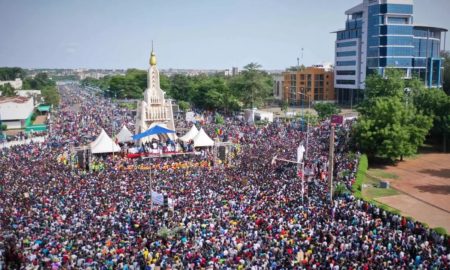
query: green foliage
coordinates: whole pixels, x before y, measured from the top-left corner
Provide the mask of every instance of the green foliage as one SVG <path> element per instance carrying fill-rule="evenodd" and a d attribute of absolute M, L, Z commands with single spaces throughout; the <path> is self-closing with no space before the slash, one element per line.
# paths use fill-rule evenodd
<path fill-rule="evenodd" d="M 418 148 L 423 142 L 432 124 L 430 117 L 417 113 L 416 109 L 412 106 L 407 107 L 397 98 L 380 97 L 374 101 L 370 109 L 366 109 L 365 114 L 360 117 L 356 126 L 358 143 L 362 150 L 371 156 L 394 158 L 416 154 Z"/>
<path fill-rule="evenodd" d="M 1 85 L 0 88 L 0 92 L 2 92 L 2 96 L 10 97 L 18 95 L 15 89 L 8 83 L 4 85 Z"/>
<path fill-rule="evenodd" d="M 365 88 L 366 99 L 371 99 L 379 97 L 393 97 L 402 98 L 404 94 L 405 82 L 402 78 L 403 74 L 402 72 L 396 69 L 386 69 L 385 73 L 385 77 L 375 74 L 370 75 L 366 82 L 366 90 Z"/>
<path fill-rule="evenodd" d="M 348 192 L 347 189 L 344 184 L 340 183 L 338 183 L 334 189 L 334 196 L 340 196 L 346 194 Z"/>
<path fill-rule="evenodd" d="M 167 96 L 176 100 L 181 104 L 180 109 L 187 109 L 186 105 L 192 104 L 193 106 L 204 109 L 218 110 L 227 112 L 240 110 L 244 106 L 250 106 L 253 101 L 254 106 L 264 105 L 268 100 L 271 95 L 272 83 L 271 77 L 266 73 L 260 70 L 258 64 L 251 63 L 245 67 L 245 70 L 235 77 L 225 77 L 217 75 L 207 75 L 189 76 L 178 74 L 168 77 L 160 73 L 160 87 L 166 92 Z M 99 87 L 106 96 L 121 98 L 142 98 L 143 93 L 147 86 L 147 72 L 142 70 L 132 69 L 126 71 L 126 75 L 107 76 L 101 79 L 86 78 L 80 83 L 84 86 L 88 86 Z"/>
<path fill-rule="evenodd" d="M 39 90 L 43 90 L 44 87 L 51 86 L 56 87 L 56 83 L 52 80 L 49 78 L 47 73 L 39 73 L 33 78 L 26 78 L 23 82 L 23 87 L 21 87 L 25 90 L 32 89 Z"/>
<path fill-rule="evenodd" d="M 443 145 L 443 150 L 446 151 L 447 145 L 447 141 L 450 134 L 450 97 L 441 89 L 421 89 L 415 92 L 413 98 L 413 104 L 417 107 L 419 111 L 433 119 L 433 125 L 429 133 L 434 137 L 441 140 Z"/>
<path fill-rule="evenodd" d="M 224 118 L 221 114 L 217 113 L 216 112 L 214 119 L 215 117 L 215 123 L 221 125 L 223 125 L 225 122 Z"/>
<path fill-rule="evenodd" d="M 255 63 L 251 63 L 245 66 L 244 65 L 244 70 L 237 76 L 233 77 L 230 86 L 234 95 L 242 102 L 245 107 L 257 107 L 265 105 L 267 100 L 271 95 L 271 93 L 273 82 L 272 78 L 265 72 L 260 70 L 261 65 Z"/>
<path fill-rule="evenodd" d="M 443 59 L 443 64 L 442 62 L 443 70 L 443 89 L 447 95 L 450 95 L 450 51 L 442 51 L 441 56 Z"/>
<path fill-rule="evenodd" d="M 136 77 L 130 77 L 118 75 L 111 77 L 109 84 L 109 88 L 104 91 L 106 96 L 116 98 L 137 98 L 139 99 L 143 97 L 143 90 L 140 85 L 141 84 L 140 80 Z"/>
<path fill-rule="evenodd" d="M 31 118 L 31 122 L 34 122 L 35 121 L 37 116 L 35 112 L 33 112 Z"/>
<path fill-rule="evenodd" d="M 59 104 L 60 98 L 58 90 L 54 81 L 48 77 L 47 73 L 39 73 L 33 78 L 26 78 L 23 83 L 23 89 L 26 90 L 30 89 L 41 90 L 41 93 L 46 103 L 56 106 Z"/>
<path fill-rule="evenodd" d="M 5 124 L 1 124 L 0 129 L 0 130 L 4 131 L 7 130 L 7 125 Z"/>
<path fill-rule="evenodd" d="M 371 157 L 377 156 L 392 159 L 400 157 L 412 155 L 417 152 L 418 147 L 422 145 L 428 132 L 432 125 L 432 120 L 430 116 L 420 114 L 410 100 L 409 94 L 405 94 L 405 86 L 414 86 L 419 84 L 413 81 L 406 84 L 402 77 L 402 72 L 391 69 L 386 71 L 386 79 L 377 74 L 369 76 L 366 80 L 366 98 L 359 108 L 360 116 L 355 127 L 356 135 L 355 137 L 361 149 Z M 412 89 L 413 93 L 418 90 Z"/>
<path fill-rule="evenodd" d="M 184 101 L 180 101 L 179 100 L 178 105 L 181 111 L 186 112 L 190 107 L 190 106 L 189 102 Z"/>
<path fill-rule="evenodd" d="M 56 87 L 54 86 L 45 86 L 41 91 L 42 95 L 44 99 L 47 104 L 51 104 L 55 106 L 56 106 L 59 104 L 60 100 L 60 96 L 58 91 Z"/>
<path fill-rule="evenodd" d="M 18 67 L 0 67 L 0 80 L 3 81 L 12 81 L 16 79 L 17 78 L 23 79 L 24 78 L 26 74 L 24 70 Z"/>
<path fill-rule="evenodd" d="M 306 122 L 307 120 L 307 123 L 311 126 L 317 125 L 319 122 L 319 117 L 316 115 L 309 112 L 306 112 L 303 116 L 305 120 Z"/>
<path fill-rule="evenodd" d="M 194 88 L 193 86 L 194 82 L 193 78 L 188 77 L 185 75 L 179 74 L 175 74 L 175 75 L 167 79 L 171 82 L 166 84 L 170 85 L 170 89 L 166 89 L 168 93 L 168 95 L 176 100 L 183 101 L 191 102 L 193 100 L 194 92 Z M 160 87 L 163 89 L 165 88 Z"/>
<path fill-rule="evenodd" d="M 439 234 L 442 235 L 447 235 L 447 232 L 445 228 L 441 227 L 437 227 L 433 229 L 435 230 L 434 231 Z"/>
<path fill-rule="evenodd" d="M 362 185 L 364 181 L 365 175 L 368 168 L 368 160 L 367 155 L 364 154 L 360 156 L 360 157 L 355 181 L 352 187 L 355 197 L 360 198 L 362 198 Z"/>
<path fill-rule="evenodd" d="M 328 118 L 332 115 L 338 114 L 341 110 L 335 104 L 327 103 L 317 103 L 319 104 L 315 104 L 313 108 L 315 109 L 317 113 L 319 118 L 322 120 Z"/>
<path fill-rule="evenodd" d="M 281 103 L 280 108 L 281 106 L 281 110 L 285 113 L 286 116 L 289 107 L 289 103 L 285 100 L 284 99 Z"/>

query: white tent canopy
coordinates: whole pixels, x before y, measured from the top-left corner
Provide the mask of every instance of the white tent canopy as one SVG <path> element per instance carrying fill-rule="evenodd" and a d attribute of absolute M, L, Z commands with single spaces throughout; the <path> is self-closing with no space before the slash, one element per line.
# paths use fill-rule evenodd
<path fill-rule="evenodd" d="M 214 141 L 209 137 L 203 129 L 204 128 L 201 128 L 197 135 L 193 138 L 194 143 L 194 147 L 207 147 L 212 146 L 214 145 Z"/>
<path fill-rule="evenodd" d="M 198 130 L 194 124 L 189 131 L 183 136 L 179 138 L 181 140 L 185 142 L 187 142 L 195 138 L 199 131 Z"/>
<path fill-rule="evenodd" d="M 115 143 L 107 134 L 103 128 L 100 134 L 96 139 L 94 142 L 90 143 L 91 152 L 94 154 L 107 153 L 118 152 L 121 150 L 120 146 Z"/>
<path fill-rule="evenodd" d="M 125 125 L 124 125 L 120 131 L 117 135 L 116 137 L 118 142 L 121 143 L 123 143 L 132 141 L 132 137 L 133 135 L 128 129 Z"/>

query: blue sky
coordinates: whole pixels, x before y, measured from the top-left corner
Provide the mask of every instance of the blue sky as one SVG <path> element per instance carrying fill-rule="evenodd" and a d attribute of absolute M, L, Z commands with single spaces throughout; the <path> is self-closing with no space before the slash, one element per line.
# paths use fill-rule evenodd
<path fill-rule="evenodd" d="M 361 2 L 361 0 L 165 0 L 158 1 L 144 0 L 0 0 L 0 66 L 18 66 L 28 68 L 131 68 L 146 68 L 153 39 L 160 68 L 224 69 L 234 66 L 241 67 L 251 62 L 257 62 L 267 69 L 281 69 L 295 65 L 303 47 L 303 64 L 308 65 L 334 61 L 334 36 L 331 32 L 344 27 L 346 10 Z M 414 19 L 417 23 L 450 28 L 450 0 L 415 0 Z M 447 36 L 446 48 L 450 50 L 450 32 Z"/>

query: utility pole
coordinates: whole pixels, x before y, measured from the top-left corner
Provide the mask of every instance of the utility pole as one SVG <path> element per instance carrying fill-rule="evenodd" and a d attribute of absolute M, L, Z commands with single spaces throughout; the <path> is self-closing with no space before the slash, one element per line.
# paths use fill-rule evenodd
<path fill-rule="evenodd" d="M 331 124 L 330 138 L 329 155 L 329 166 L 328 173 L 329 171 L 328 179 L 328 183 L 330 195 L 330 203 L 333 204 L 333 179 L 334 159 L 334 142 L 335 128 L 334 124 Z"/>

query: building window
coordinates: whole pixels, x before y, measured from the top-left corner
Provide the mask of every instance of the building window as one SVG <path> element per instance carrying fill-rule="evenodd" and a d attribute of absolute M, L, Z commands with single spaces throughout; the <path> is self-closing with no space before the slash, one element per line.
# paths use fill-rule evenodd
<path fill-rule="evenodd" d="M 379 59 L 380 63 L 380 66 L 383 67 L 387 67 L 391 66 L 398 67 L 411 67 L 412 65 L 412 58 L 381 58 Z"/>
<path fill-rule="evenodd" d="M 342 52 L 337 52 L 336 55 L 338 57 L 352 56 L 356 56 L 356 51 L 344 51 Z"/>
<path fill-rule="evenodd" d="M 412 14 L 413 12 L 413 5 L 397 4 L 381 4 L 380 7 L 380 13 L 386 13 L 405 14 Z"/>
<path fill-rule="evenodd" d="M 337 43 L 337 46 L 338 48 L 343 47 L 347 47 L 356 46 L 356 41 L 349 41 L 347 42 L 343 42 Z"/>
<path fill-rule="evenodd" d="M 383 35 L 413 35 L 413 27 L 410 25 L 384 25 L 380 27 L 380 34 Z"/>
<path fill-rule="evenodd" d="M 380 38 L 380 45 L 400 45 L 413 46 L 413 37 L 397 36 L 383 36 L 381 37 Z"/>
<path fill-rule="evenodd" d="M 336 73 L 336 75 L 355 75 L 356 73 L 356 71 L 354 70 L 337 70 Z"/>
<path fill-rule="evenodd" d="M 336 84 L 345 85 L 353 85 L 355 84 L 355 80 L 336 80 Z"/>
<path fill-rule="evenodd" d="M 354 66 L 356 65 L 356 61 L 337 61 L 336 64 L 338 66 Z"/>
<path fill-rule="evenodd" d="M 300 75 L 300 80 L 305 80 L 305 75 L 303 74 Z"/>
<path fill-rule="evenodd" d="M 388 24 L 408 24 L 409 19 L 406 17 L 388 17 Z"/>

